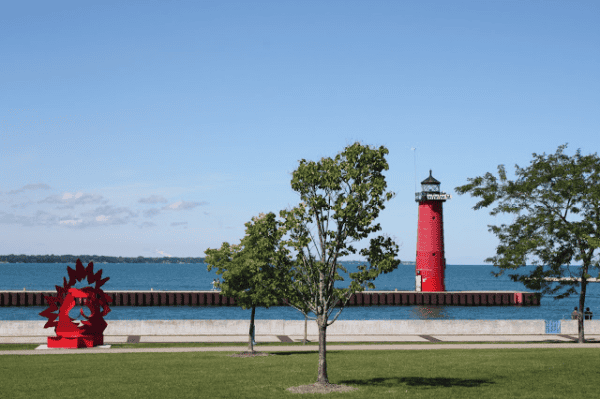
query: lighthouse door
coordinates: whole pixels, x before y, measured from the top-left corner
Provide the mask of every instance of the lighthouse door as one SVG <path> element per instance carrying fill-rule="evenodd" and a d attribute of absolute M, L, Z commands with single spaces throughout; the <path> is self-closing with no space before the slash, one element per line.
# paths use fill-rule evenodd
<path fill-rule="evenodd" d="M 422 280 L 421 275 L 417 275 L 416 278 L 416 292 L 421 292 L 422 290 Z"/>

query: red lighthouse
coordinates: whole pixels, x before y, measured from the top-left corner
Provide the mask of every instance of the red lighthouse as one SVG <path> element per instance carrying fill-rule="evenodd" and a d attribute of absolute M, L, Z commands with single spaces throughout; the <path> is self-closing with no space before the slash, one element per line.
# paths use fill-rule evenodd
<path fill-rule="evenodd" d="M 446 291 L 444 282 L 446 261 L 445 260 L 443 226 L 443 202 L 452 196 L 440 191 L 440 182 L 432 177 L 431 170 L 428 178 L 421 182 L 423 192 L 417 192 L 415 200 L 419 203 L 418 222 L 418 230 L 416 260 L 416 291 Z"/>

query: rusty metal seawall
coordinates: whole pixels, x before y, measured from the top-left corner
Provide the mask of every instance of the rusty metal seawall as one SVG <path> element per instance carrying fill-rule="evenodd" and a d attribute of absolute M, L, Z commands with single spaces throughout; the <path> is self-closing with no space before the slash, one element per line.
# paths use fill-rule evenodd
<path fill-rule="evenodd" d="M 514 306 L 518 305 L 533 306 L 540 306 L 540 294 L 529 292 L 499 291 L 500 292 L 484 291 L 433 292 L 396 291 L 370 291 L 355 293 L 350 299 L 347 306 L 395 305 L 399 306 L 422 305 L 467 306 Z M 226 297 L 215 291 L 105 291 L 112 299 L 111 306 L 236 306 L 234 298 Z M 0 291 L 0 306 L 48 306 L 44 296 L 56 295 L 56 291 Z M 285 300 L 280 304 L 285 306 Z"/>

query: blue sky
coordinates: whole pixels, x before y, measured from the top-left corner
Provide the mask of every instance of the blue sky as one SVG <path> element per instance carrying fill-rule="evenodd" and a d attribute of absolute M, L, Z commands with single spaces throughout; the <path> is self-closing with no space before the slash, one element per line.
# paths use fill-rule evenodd
<path fill-rule="evenodd" d="M 0 17 L 0 254 L 93 254 L 115 256 L 203 256 L 206 248 L 217 248 L 223 241 L 236 242 L 244 235 L 244 225 L 252 216 L 297 205 L 299 198 L 289 184 L 300 159 L 315 160 L 338 153 L 354 142 L 389 148 L 388 188 L 397 194 L 380 216 L 381 228 L 401 245 L 400 259 L 414 261 L 416 244 L 415 153 L 417 181 L 427 178 L 429 168 L 448 194 L 469 178 L 496 171 L 498 164 L 527 166 L 535 153 L 554 153 L 559 145 L 569 142 L 568 152 L 595 153 L 599 147 L 600 105 L 600 2 L 550 1 L 283 1 L 73 2 L 22 2 L 4 3 Z M 497 242 L 486 225 L 511 220 L 471 209 L 476 199 L 455 195 L 443 207 L 448 264 L 479 264 L 494 253 Z"/>

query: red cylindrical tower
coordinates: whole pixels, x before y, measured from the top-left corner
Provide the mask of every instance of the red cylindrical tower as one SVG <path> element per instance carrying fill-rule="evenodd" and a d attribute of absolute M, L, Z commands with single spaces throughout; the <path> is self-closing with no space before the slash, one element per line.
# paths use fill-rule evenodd
<path fill-rule="evenodd" d="M 446 260 L 445 260 L 443 228 L 443 202 L 452 197 L 449 195 L 440 191 L 440 182 L 433 178 L 430 169 L 430 176 L 421 183 L 422 187 L 422 192 L 416 194 L 416 200 L 419 204 L 418 228 L 416 262 L 416 291 L 445 291 L 445 282 L 444 284 Z"/>

